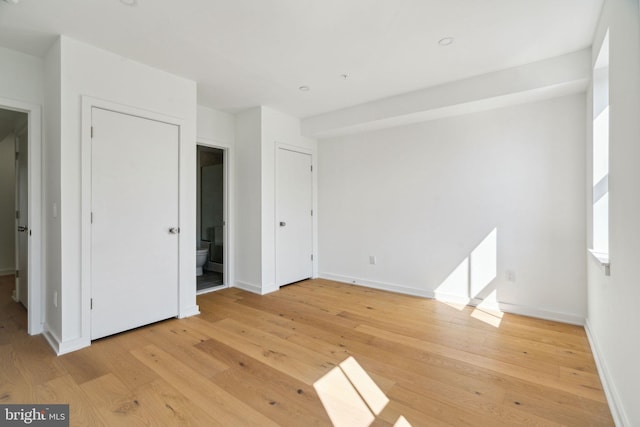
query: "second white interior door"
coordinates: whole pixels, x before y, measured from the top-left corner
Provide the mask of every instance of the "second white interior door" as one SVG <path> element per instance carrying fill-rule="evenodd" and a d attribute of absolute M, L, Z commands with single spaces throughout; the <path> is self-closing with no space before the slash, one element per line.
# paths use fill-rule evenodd
<path fill-rule="evenodd" d="M 313 204 L 312 189 L 312 159 L 310 154 L 279 148 L 277 152 L 276 197 L 276 285 L 281 286 L 312 277 L 313 230 L 312 211 Z"/>
<path fill-rule="evenodd" d="M 92 112 L 92 173 L 91 278 L 92 288 L 91 339 L 98 338 L 175 316 L 178 312 L 179 166 L 179 128 L 175 125 L 93 107 Z"/>

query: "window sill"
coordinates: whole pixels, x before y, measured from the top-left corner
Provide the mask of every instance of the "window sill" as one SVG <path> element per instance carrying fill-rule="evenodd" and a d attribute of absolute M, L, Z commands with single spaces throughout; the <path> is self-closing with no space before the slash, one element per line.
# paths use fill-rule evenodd
<path fill-rule="evenodd" d="M 605 270 L 605 274 L 606 276 L 610 276 L 610 265 L 609 254 L 607 253 L 598 252 L 594 250 L 588 249 L 589 253 L 596 259 Z"/>

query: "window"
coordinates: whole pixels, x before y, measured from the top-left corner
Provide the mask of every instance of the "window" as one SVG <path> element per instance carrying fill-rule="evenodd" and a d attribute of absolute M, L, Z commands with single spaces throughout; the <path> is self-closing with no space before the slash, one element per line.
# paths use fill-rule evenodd
<path fill-rule="evenodd" d="M 593 233 L 592 248 L 595 255 L 602 261 L 601 257 L 608 260 L 609 246 L 609 32 L 607 31 L 596 60 L 593 71 L 593 183 L 593 204 L 592 208 L 593 218 Z"/>

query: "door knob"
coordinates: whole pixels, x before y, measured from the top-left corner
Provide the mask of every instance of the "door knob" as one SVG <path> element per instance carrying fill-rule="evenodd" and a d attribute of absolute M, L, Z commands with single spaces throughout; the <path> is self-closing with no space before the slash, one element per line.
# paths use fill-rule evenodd
<path fill-rule="evenodd" d="M 173 228 L 169 228 L 169 233 L 172 234 L 179 234 L 180 230 L 180 228 L 178 227 L 171 227 Z"/>
<path fill-rule="evenodd" d="M 27 227 L 23 226 L 18 226 L 17 228 L 18 232 L 25 232 L 29 229 Z"/>
<path fill-rule="evenodd" d="M 286 226 L 286 222 L 282 221 L 280 222 L 279 223 L 280 227 L 282 227 Z"/>

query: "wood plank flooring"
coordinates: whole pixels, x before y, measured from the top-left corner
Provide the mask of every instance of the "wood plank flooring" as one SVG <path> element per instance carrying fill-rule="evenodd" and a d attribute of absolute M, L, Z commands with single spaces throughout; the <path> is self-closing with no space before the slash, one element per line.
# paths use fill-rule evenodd
<path fill-rule="evenodd" d="M 10 298 L 14 277 L 0 277 L 0 403 L 69 403 L 72 426 L 192 425 L 197 426 L 366 426 L 503 426 L 526 425 L 551 426 L 609 426 L 613 424 L 583 327 L 507 314 L 500 317 L 427 299 L 385 292 L 318 279 L 291 285 L 264 297 L 231 288 L 197 297 L 202 315 L 185 319 L 172 319 L 94 342 L 91 347 L 57 358 L 42 337 L 26 335 L 26 311 Z"/>

